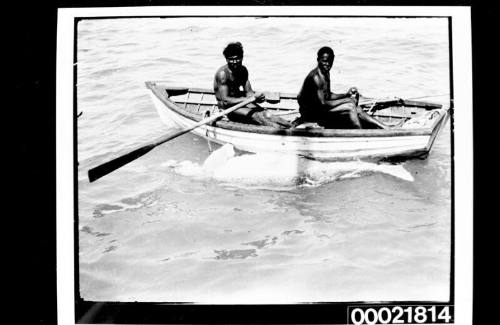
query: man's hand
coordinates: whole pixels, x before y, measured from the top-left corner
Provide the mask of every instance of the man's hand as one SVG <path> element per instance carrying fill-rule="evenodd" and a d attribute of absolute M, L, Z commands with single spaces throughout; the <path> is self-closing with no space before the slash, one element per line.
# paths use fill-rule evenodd
<path fill-rule="evenodd" d="M 255 99 L 256 97 L 256 102 L 260 103 L 261 102 L 265 101 L 265 97 L 264 93 L 259 92 L 255 92 L 254 95 Z"/>
<path fill-rule="evenodd" d="M 356 87 L 352 87 L 348 90 L 348 94 L 351 96 L 356 96 L 358 93 L 358 91 Z"/>
<path fill-rule="evenodd" d="M 360 95 L 356 87 L 351 87 L 348 91 L 348 93 L 346 94 L 350 95 L 350 99 L 353 100 L 355 105 L 357 106 L 359 102 L 359 99 Z"/>

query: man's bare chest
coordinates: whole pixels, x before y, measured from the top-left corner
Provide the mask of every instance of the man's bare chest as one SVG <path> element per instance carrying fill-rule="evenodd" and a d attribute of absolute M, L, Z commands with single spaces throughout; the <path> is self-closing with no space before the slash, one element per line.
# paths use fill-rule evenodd
<path fill-rule="evenodd" d="M 246 78 L 242 77 L 244 76 L 239 76 L 231 75 L 227 80 L 227 84 L 231 92 L 241 92 L 245 90 Z"/>
<path fill-rule="evenodd" d="M 329 79 L 323 79 L 323 81 L 321 84 L 320 88 L 324 95 L 325 99 L 330 99 L 331 90 L 330 89 L 330 83 Z"/>

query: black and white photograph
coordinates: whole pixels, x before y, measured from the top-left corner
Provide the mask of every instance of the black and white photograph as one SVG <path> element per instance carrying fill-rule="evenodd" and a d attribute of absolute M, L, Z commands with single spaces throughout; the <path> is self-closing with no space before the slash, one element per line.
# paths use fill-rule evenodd
<path fill-rule="evenodd" d="M 472 113 L 470 81 L 470 29 L 467 8 L 396 7 L 188 7 L 59 9 L 58 18 L 57 107 L 58 197 L 66 197 L 58 203 L 58 303 L 71 306 L 69 320 L 94 324 L 93 317 L 80 319 L 72 314 L 79 302 L 97 304 L 124 303 L 200 305 L 346 305 L 381 304 L 416 307 L 402 316 L 406 323 L 467 323 L 470 284 L 463 280 L 471 273 L 470 193 L 466 190 L 469 153 L 470 117 Z M 348 316 L 348 309 L 338 317 L 347 323 L 368 324 L 366 308 Z M 392 323 L 398 311 L 389 307 L 374 323 Z"/>

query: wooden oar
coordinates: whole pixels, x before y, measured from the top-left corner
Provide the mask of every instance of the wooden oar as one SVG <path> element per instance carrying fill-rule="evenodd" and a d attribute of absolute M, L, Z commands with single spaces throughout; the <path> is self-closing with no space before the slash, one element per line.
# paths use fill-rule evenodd
<path fill-rule="evenodd" d="M 89 181 L 92 182 L 108 174 L 130 162 L 142 156 L 150 151 L 154 148 L 162 144 L 179 136 L 189 132 L 198 127 L 212 122 L 223 116 L 240 108 L 250 103 L 254 102 L 257 99 L 253 96 L 244 101 L 225 110 L 200 121 L 194 125 L 175 133 L 161 138 L 151 143 L 134 150 L 133 151 L 102 164 L 89 170 L 88 173 Z"/>
<path fill-rule="evenodd" d="M 358 105 L 362 105 L 366 106 L 367 105 L 371 105 L 371 106 L 369 110 L 370 112 L 376 104 L 392 102 L 396 102 L 400 100 L 399 98 L 379 99 L 378 99 L 367 97 L 360 96 L 363 97 L 359 100 Z M 285 112 L 274 113 L 273 115 L 278 116 L 283 116 L 296 114 L 300 113 L 298 109 L 292 109 Z M 266 101 L 267 99 L 267 94 L 266 96 Z"/>
<path fill-rule="evenodd" d="M 391 98 L 372 98 L 364 97 L 364 98 L 359 100 L 358 104 L 359 106 L 364 105 L 362 106 L 372 105 L 372 106 L 376 104 L 385 103 L 396 102 L 400 100 L 400 99 L 395 97 Z"/>
<path fill-rule="evenodd" d="M 403 99 L 397 97 L 385 98 L 376 98 L 360 96 L 358 103 L 359 106 L 366 106 L 370 105 L 370 107 L 366 109 L 368 113 L 372 114 L 375 107 L 378 103 L 379 104 L 400 103 Z M 442 95 L 425 96 L 406 98 L 404 100 L 407 105 L 411 104 L 411 100 L 416 99 L 423 98 L 438 97 L 448 95 L 447 93 Z M 281 112 L 272 114 L 278 116 L 283 116 L 296 114 L 300 113 L 298 109 L 291 109 L 286 112 Z M 436 108 L 440 105 L 437 104 L 427 103 L 425 104 L 430 108 Z M 424 105 L 423 103 L 418 102 L 419 106 Z M 266 95 L 266 101 L 267 99 L 267 93 Z"/>

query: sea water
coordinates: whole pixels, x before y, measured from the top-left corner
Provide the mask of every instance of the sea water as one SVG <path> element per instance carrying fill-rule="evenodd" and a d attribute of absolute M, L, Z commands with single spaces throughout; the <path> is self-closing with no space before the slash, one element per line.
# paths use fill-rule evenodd
<path fill-rule="evenodd" d="M 450 122 L 443 130 L 427 160 L 408 160 L 392 166 L 363 162 L 317 163 L 294 170 L 300 162 L 283 156 L 253 155 L 232 152 L 197 136 L 187 134 L 164 144 L 142 157 L 93 183 L 88 183 L 87 170 L 173 131 L 160 121 L 144 86 L 146 80 L 160 80 L 172 86 L 211 88 L 215 71 L 225 62 L 221 52 L 229 41 L 242 41 L 253 89 L 297 93 L 304 77 L 316 64 L 316 51 L 323 45 L 331 46 L 337 55 L 331 72 L 333 92 L 344 92 L 353 85 L 367 97 L 404 97 L 436 96 L 425 100 L 446 104 L 449 99 L 449 52 L 447 20 L 436 18 L 246 18 L 150 18 L 81 20 L 77 26 L 77 113 L 84 112 L 77 120 L 78 196 L 77 224 L 80 295 L 87 301 L 181 301 L 217 303 L 285 303 L 331 301 L 428 300 L 445 301 L 449 298 L 451 214 L 451 161 Z M 215 151 L 226 155 L 206 160 Z"/>

